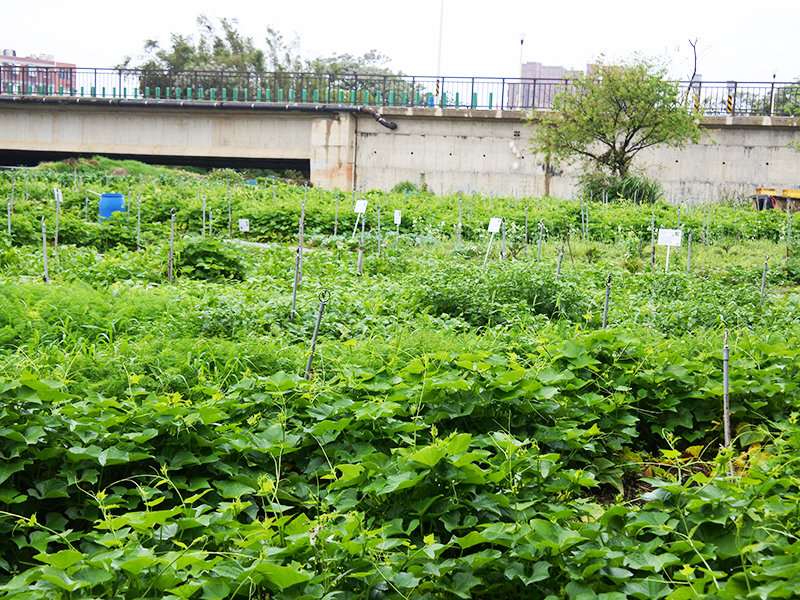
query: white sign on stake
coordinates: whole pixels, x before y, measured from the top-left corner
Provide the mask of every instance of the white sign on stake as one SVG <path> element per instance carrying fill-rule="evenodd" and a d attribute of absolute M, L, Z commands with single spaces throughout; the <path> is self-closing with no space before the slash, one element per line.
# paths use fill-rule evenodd
<path fill-rule="evenodd" d="M 658 245 L 673 247 L 681 247 L 682 230 L 678 229 L 658 229 Z"/>
<path fill-rule="evenodd" d="M 242 232 L 249 232 L 250 228 L 249 219 L 238 219 L 239 231 Z"/>
<path fill-rule="evenodd" d="M 499 233 L 502 223 L 502 218 L 496 217 L 491 219 L 488 228 L 488 232 L 493 233 Z"/>
<path fill-rule="evenodd" d="M 667 252 L 665 268 L 665 273 L 668 272 L 671 247 L 680 247 L 681 243 L 682 231 L 679 229 L 659 229 L 658 241 L 658 245 L 667 246 Z"/>
<path fill-rule="evenodd" d="M 394 224 L 399 225 L 401 224 L 402 212 L 401 210 L 395 210 L 394 213 Z"/>
<path fill-rule="evenodd" d="M 54 188 L 55 200 L 60 203 L 63 202 L 62 191 L 60 188 Z"/>
<path fill-rule="evenodd" d="M 368 201 L 366 200 L 358 200 L 355 202 L 354 213 L 360 214 L 364 214 L 366 212 Z"/>

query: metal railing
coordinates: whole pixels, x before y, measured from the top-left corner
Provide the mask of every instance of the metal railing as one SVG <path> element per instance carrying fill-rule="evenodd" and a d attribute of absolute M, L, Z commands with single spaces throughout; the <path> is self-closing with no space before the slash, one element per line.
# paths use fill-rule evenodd
<path fill-rule="evenodd" d="M 57 96 L 201 101 L 251 102 L 412 107 L 437 107 L 455 109 L 545 110 L 552 107 L 554 96 L 572 86 L 570 79 L 541 79 L 408 76 L 352 74 L 220 71 L 177 71 L 159 70 L 33 67 L 2 65 L 0 69 L 0 95 Z M 697 112 L 707 115 L 800 116 L 800 83 L 702 82 L 679 82 L 684 101 Z"/>

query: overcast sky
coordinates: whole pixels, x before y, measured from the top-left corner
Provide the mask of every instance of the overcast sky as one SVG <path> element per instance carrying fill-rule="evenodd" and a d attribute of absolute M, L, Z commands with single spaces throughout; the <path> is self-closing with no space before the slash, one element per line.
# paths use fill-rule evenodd
<path fill-rule="evenodd" d="M 524 34 L 522 60 L 579 69 L 601 56 L 625 58 L 636 52 L 670 59 L 672 77 L 686 80 L 692 72 L 692 52 L 688 41 L 698 39 L 698 71 L 705 81 L 772 81 L 792 81 L 800 76 L 800 43 L 793 31 L 800 19 L 800 4 L 797 0 L 746 2 L 742 0 L 675 0 L 667 2 L 632 0 L 550 0 L 444 0 L 441 61 L 442 76 L 519 77 L 520 35 Z M 75 63 L 81 67 L 114 67 L 126 56 L 139 54 L 146 39 L 157 39 L 166 47 L 170 33 L 194 34 L 197 14 L 238 19 L 240 31 L 263 49 L 266 26 L 272 25 L 288 39 L 298 34 L 304 56 L 344 53 L 359 55 L 375 48 L 392 59 L 389 68 L 420 76 L 437 76 L 441 0 L 353 1 L 349 0 L 213 1 L 138 0 L 131 2 L 40 0 L 33 2 L 7 2 L 0 11 L 0 46 L 17 51 L 18 56 L 53 54 L 58 61 Z"/>

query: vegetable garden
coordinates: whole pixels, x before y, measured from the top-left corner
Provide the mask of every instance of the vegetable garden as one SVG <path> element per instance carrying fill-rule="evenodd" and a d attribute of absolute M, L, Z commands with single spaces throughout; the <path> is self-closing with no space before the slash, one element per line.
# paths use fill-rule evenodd
<path fill-rule="evenodd" d="M 800 265 L 792 256 L 790 217 L 723 205 L 708 208 L 463 195 L 391 194 L 372 190 L 354 196 L 368 200 L 362 274 L 357 276 L 359 236 L 351 193 L 325 192 L 267 179 L 251 184 L 164 174 L 147 178 L 33 171 L 27 175 L 0 173 L 0 197 L 8 199 L 8 224 L 0 239 L 0 595 L 10 598 L 380 599 L 505 598 L 592 599 L 791 598 L 800 595 L 800 447 L 797 289 Z M 673 252 L 667 273 L 664 247 L 651 259 L 651 224 L 693 232 L 693 246 Z M 124 192 L 129 211 L 99 224 L 89 190 Z M 728 332 L 732 443 L 724 446 L 722 346 Z M 308 378 L 304 376 L 324 289 L 329 293 Z M 506 217 L 505 226 L 487 253 L 489 217 Z M 304 209 L 306 246 L 298 275 L 298 222 Z M 175 223 L 174 282 L 167 283 L 173 213 Z M 47 233 L 48 283 L 43 280 L 42 226 Z M 610 280 L 608 324 L 603 326 L 605 293 Z M 53 188 L 63 192 L 57 216 Z M 238 231 L 238 219 L 249 220 L 249 232 Z"/>

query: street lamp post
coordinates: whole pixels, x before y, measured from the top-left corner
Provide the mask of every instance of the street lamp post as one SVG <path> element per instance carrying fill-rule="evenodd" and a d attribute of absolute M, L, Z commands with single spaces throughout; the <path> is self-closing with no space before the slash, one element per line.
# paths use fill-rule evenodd
<path fill-rule="evenodd" d="M 525 35 L 523 32 L 520 36 L 520 59 L 519 80 L 517 98 L 517 108 L 522 111 L 522 89 L 523 67 L 523 48 Z"/>
<path fill-rule="evenodd" d="M 440 20 L 439 39 L 438 52 L 437 65 L 437 69 L 436 73 L 437 77 L 441 77 L 441 64 L 442 48 L 443 24 L 444 0 L 441 0 L 440 7 Z"/>

